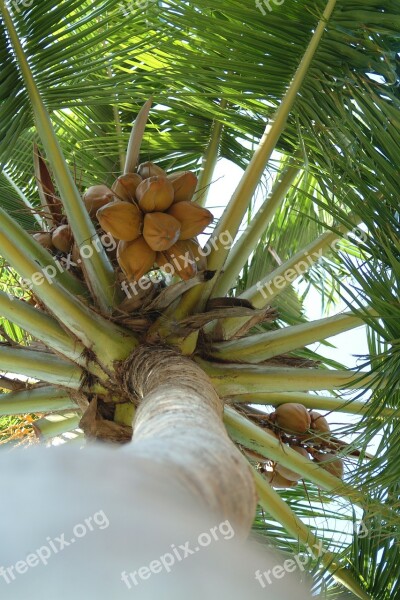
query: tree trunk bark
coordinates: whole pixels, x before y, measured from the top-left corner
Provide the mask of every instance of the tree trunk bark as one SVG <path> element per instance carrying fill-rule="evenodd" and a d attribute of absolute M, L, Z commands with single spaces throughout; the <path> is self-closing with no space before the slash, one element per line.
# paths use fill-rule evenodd
<path fill-rule="evenodd" d="M 124 387 L 138 406 L 133 427 L 133 442 L 126 449 L 135 455 L 155 461 L 163 472 L 168 472 L 172 482 L 182 486 L 186 493 L 190 493 L 197 502 L 201 501 L 207 509 L 222 519 L 228 519 L 242 535 L 247 535 L 251 527 L 257 502 L 255 488 L 250 468 L 247 462 L 228 436 L 222 421 L 223 403 L 216 393 L 208 377 L 196 364 L 172 350 L 141 346 L 124 365 Z"/>

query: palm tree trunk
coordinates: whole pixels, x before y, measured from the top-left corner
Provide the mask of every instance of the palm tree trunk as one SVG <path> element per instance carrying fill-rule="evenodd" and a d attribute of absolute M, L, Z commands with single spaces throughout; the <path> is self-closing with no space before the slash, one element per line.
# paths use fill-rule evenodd
<path fill-rule="evenodd" d="M 128 450 L 138 456 L 149 458 L 158 463 L 163 471 L 169 473 L 172 481 L 178 482 L 198 501 L 202 501 L 207 509 L 235 525 L 236 531 L 247 534 L 251 527 L 255 512 L 256 496 L 253 478 L 248 464 L 228 437 L 222 421 L 223 403 L 216 393 L 208 377 L 195 363 L 171 350 L 157 347 L 139 347 L 124 366 L 125 389 L 139 406 L 134 420 L 133 443 L 128 446 Z"/>

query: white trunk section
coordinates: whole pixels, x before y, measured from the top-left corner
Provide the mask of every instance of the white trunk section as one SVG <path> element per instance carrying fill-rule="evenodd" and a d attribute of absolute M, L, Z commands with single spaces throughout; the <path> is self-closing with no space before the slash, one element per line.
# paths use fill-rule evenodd
<path fill-rule="evenodd" d="M 126 368 L 125 385 L 130 394 L 135 395 L 140 403 L 134 423 L 133 441 L 129 449 L 134 454 L 157 462 L 164 473 L 170 473 L 171 481 L 192 494 L 197 501 L 201 500 L 210 511 L 230 521 L 243 534 L 248 534 L 253 520 L 257 501 L 253 479 L 248 463 L 229 438 L 222 421 L 223 403 L 216 393 L 208 377 L 195 363 L 171 350 L 152 347 L 141 347 L 130 358 Z"/>

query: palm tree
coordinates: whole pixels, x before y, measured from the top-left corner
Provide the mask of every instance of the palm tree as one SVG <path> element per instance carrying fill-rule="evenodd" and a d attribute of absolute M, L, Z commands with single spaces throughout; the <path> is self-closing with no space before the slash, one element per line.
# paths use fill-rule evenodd
<path fill-rule="evenodd" d="M 281 550 L 293 554 L 297 547 L 313 546 L 312 568 L 317 595 L 340 598 L 345 585 L 350 597 L 386 599 L 396 597 L 399 557 L 396 510 L 398 503 L 399 314 L 398 160 L 400 136 L 398 74 L 400 7 L 391 0 L 365 2 L 333 0 L 272 2 L 246 7 L 240 0 L 229 0 L 219 7 L 209 0 L 195 4 L 173 0 L 138 5 L 109 0 L 96 4 L 73 0 L 37 4 L 1 1 L 1 174 L 0 247 L 3 263 L 1 369 L 35 379 L 36 383 L 19 388 L 5 375 L 1 380 L 0 415 L 45 414 L 34 425 L 44 440 L 82 427 L 87 437 L 123 443 L 133 438 L 133 452 L 154 458 L 189 490 L 200 490 L 205 504 L 247 532 L 258 510 L 254 527 Z M 204 204 L 218 157 L 225 157 L 244 169 L 242 178 L 210 237 L 218 241 L 224 233 L 237 240 L 232 250 L 218 243 L 209 252 L 207 268 L 191 280 L 139 294 L 125 311 L 118 277 L 82 201 L 82 191 L 93 184 L 111 184 L 116 175 L 135 170 L 140 147 L 142 156 L 173 172 L 192 169 L 200 174 L 195 200 Z M 355 423 L 342 426 L 341 434 L 353 433 L 351 443 L 308 430 L 302 435 L 279 428 L 279 418 L 253 406 L 276 407 L 288 404 L 358 415 Z M 49 228 L 59 208 L 58 197 L 77 244 L 98 249 L 82 256 L 84 279 L 57 268 L 54 256 L 30 236 L 46 221 Z M 347 369 L 305 347 L 366 323 L 370 353 L 360 371 Z M 321 293 L 327 307 L 341 295 L 350 305 L 346 313 L 308 323 L 294 281 L 300 278 Z M 339 513 L 343 524 L 362 522 L 370 534 L 338 540 L 329 528 L 317 528 L 322 519 Z M 295 472 L 304 483 L 276 491 L 267 472 L 271 463 Z M 32 282 L 35 306 L 15 279 L 15 273 Z M 274 182 L 258 210 L 254 209 L 254 193 L 264 189 L 270 177 Z M 328 460 L 323 466 L 291 448 L 299 444 L 315 457 L 322 453 Z M 329 458 L 343 458 L 348 472 L 343 483 Z M 373 457 L 367 448 L 378 433 L 380 441 Z M 34 176 L 31 155 L 34 141 L 37 145 Z M 130 136 L 129 124 L 139 112 Z M 42 209 L 35 195 L 38 185 Z"/>

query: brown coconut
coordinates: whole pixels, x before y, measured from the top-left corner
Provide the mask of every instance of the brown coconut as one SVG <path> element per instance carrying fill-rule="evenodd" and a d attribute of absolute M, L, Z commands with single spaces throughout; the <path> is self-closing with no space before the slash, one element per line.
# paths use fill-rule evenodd
<path fill-rule="evenodd" d="M 132 241 L 120 241 L 117 250 L 117 261 L 122 270 L 129 281 L 137 281 L 144 275 L 151 270 L 155 262 L 156 256 L 156 252 L 150 248 L 142 236 Z"/>
<path fill-rule="evenodd" d="M 122 175 L 116 179 L 112 186 L 112 189 L 116 197 L 120 200 L 130 202 L 135 202 L 136 195 L 136 191 L 138 187 L 142 182 L 142 178 L 138 174 L 134 173 L 129 173 Z"/>
<path fill-rule="evenodd" d="M 52 238 L 52 243 L 55 248 L 60 251 L 66 253 L 70 252 L 72 248 L 74 240 L 73 235 L 71 229 L 68 225 L 61 225 L 53 231 Z"/>
<path fill-rule="evenodd" d="M 172 183 L 174 190 L 174 203 L 185 201 L 191 201 L 197 186 L 198 180 L 195 174 L 190 171 L 186 171 L 184 172 L 177 172 L 168 176 L 168 180 Z"/>
<path fill-rule="evenodd" d="M 272 416 L 273 421 L 281 428 L 288 432 L 303 434 L 308 430 L 311 424 L 311 418 L 309 413 L 303 405 L 296 403 L 286 403 L 277 407 Z"/>
<path fill-rule="evenodd" d="M 277 463 L 275 468 L 278 473 L 283 477 L 290 481 L 298 481 L 301 477 L 301 475 L 278 463 Z M 292 446 L 292 449 L 306 458 L 310 458 L 308 452 L 303 448 L 299 446 Z"/>
<path fill-rule="evenodd" d="M 299 481 L 295 481 L 287 479 L 275 470 L 276 471 L 265 471 L 264 473 L 265 477 L 270 484 L 275 488 L 286 488 L 295 487 Z"/>
<path fill-rule="evenodd" d="M 174 197 L 174 192 L 172 184 L 164 177 L 155 176 L 144 180 L 138 187 L 136 191 L 136 196 L 140 209 L 144 212 L 162 212 L 168 209 L 172 204 Z"/>
<path fill-rule="evenodd" d="M 140 164 L 137 170 L 142 179 L 144 179 L 155 176 L 166 177 L 166 173 L 163 169 L 152 162 L 148 161 Z"/>
<path fill-rule="evenodd" d="M 184 241 L 178 241 L 168 249 L 157 254 L 156 261 L 159 267 L 167 272 L 180 276 L 182 280 L 187 280 L 193 277 L 197 274 L 197 264 L 190 245 Z"/>
<path fill-rule="evenodd" d="M 168 209 L 167 213 L 177 219 L 181 225 L 180 240 L 187 240 L 200 234 L 213 220 L 213 216 L 211 212 L 192 202 L 183 201 L 175 203 Z"/>
<path fill-rule="evenodd" d="M 120 201 L 116 201 L 105 205 L 97 211 L 97 217 L 101 227 L 105 232 L 110 234 L 113 238 L 124 241 L 133 241 L 141 235 L 143 222 L 143 215 L 137 206 L 128 202 Z"/>
<path fill-rule="evenodd" d="M 53 248 L 52 235 L 50 232 L 49 232 L 44 231 L 33 234 L 32 236 L 41 246 L 47 249 L 51 249 Z"/>
<path fill-rule="evenodd" d="M 319 434 L 323 434 L 330 433 L 330 429 L 329 424 L 325 417 L 316 411 L 310 411 L 311 425 L 311 429 L 315 431 Z"/>
<path fill-rule="evenodd" d="M 88 188 L 83 196 L 83 200 L 87 210 L 90 216 L 94 217 L 99 209 L 103 206 L 111 202 L 114 198 L 113 192 L 105 185 L 95 185 Z"/>
<path fill-rule="evenodd" d="M 166 213 L 156 212 L 153 212 L 145 214 L 144 221 L 143 234 L 146 241 L 153 250 L 161 252 L 169 248 L 178 241 L 180 232 L 180 222 Z"/>
<path fill-rule="evenodd" d="M 314 459 L 322 468 L 338 478 L 342 479 L 344 474 L 344 464 L 342 459 L 338 458 L 335 459 L 335 455 L 333 454 L 314 453 L 313 456 Z"/>

